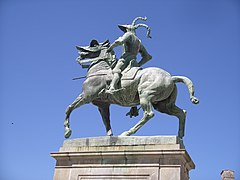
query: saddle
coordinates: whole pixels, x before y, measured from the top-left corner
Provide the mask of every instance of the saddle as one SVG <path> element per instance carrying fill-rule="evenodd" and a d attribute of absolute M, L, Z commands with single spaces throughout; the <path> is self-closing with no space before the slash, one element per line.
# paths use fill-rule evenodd
<path fill-rule="evenodd" d="M 122 74 L 121 80 L 133 80 L 135 77 L 138 71 L 142 69 L 141 66 L 140 68 L 137 62 L 134 58 L 133 60 L 130 61 L 127 67 L 123 70 L 121 74 Z"/>
<path fill-rule="evenodd" d="M 135 77 L 138 71 L 142 69 L 141 67 L 133 67 L 129 69 L 126 68 L 122 73 L 121 81 L 122 80 L 133 80 Z"/>
<path fill-rule="evenodd" d="M 126 102 L 126 104 L 130 102 L 133 102 L 136 97 L 136 92 L 134 92 L 138 89 L 131 89 L 136 86 L 136 82 L 138 81 L 134 81 L 138 72 L 141 71 L 142 68 L 140 67 L 130 67 L 132 68 L 127 68 L 123 71 L 122 71 L 121 75 L 122 75 L 116 86 L 117 86 L 115 90 L 114 91 L 114 97 L 115 101 L 120 102 Z M 131 90 L 131 92 L 129 92 L 129 87 Z M 126 93 L 128 94 L 126 97 Z"/>
<path fill-rule="evenodd" d="M 121 81 L 130 80 L 134 80 L 134 79 L 136 76 L 138 72 L 139 71 L 143 69 L 140 67 L 133 67 L 130 69 L 126 69 L 121 73 L 122 75 L 120 79 L 118 84 L 120 85 Z M 105 71 L 100 71 L 96 73 L 92 74 L 88 76 L 87 75 L 87 79 L 89 77 L 100 76 L 105 75 L 109 78 L 106 79 L 110 79 L 109 80 L 113 78 L 112 70 L 103 70 Z"/>

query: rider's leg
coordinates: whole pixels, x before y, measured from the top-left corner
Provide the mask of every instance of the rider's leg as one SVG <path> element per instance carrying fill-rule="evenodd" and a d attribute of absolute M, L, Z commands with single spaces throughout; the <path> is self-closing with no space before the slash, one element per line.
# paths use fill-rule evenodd
<path fill-rule="evenodd" d="M 113 70 L 113 78 L 111 82 L 110 87 L 108 91 L 110 92 L 115 90 L 116 88 L 116 86 L 120 78 L 120 74 L 122 70 L 121 70 L 124 65 L 125 61 L 124 59 L 120 59 L 117 64 Z"/>
<path fill-rule="evenodd" d="M 109 90 L 112 91 L 114 91 L 116 88 L 116 86 L 120 78 L 120 73 L 114 73 L 113 76 L 113 78 L 111 82 Z"/>

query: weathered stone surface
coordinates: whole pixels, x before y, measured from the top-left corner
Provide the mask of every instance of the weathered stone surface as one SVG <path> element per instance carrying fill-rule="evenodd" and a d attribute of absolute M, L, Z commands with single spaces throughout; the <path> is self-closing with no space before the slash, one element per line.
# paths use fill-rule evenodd
<path fill-rule="evenodd" d="M 221 172 L 221 176 L 222 180 L 234 180 L 234 171 L 230 170 L 224 170 Z"/>
<path fill-rule="evenodd" d="M 174 136 L 168 136 L 164 137 L 160 136 L 155 136 L 151 137 L 108 137 L 84 138 L 69 140 L 65 140 L 59 151 L 50 155 L 57 160 L 54 176 L 54 180 L 91 179 L 103 180 L 118 179 L 128 180 L 137 179 L 167 180 L 171 179 L 178 180 L 185 180 L 189 179 L 188 174 L 190 170 L 195 168 L 195 166 L 180 140 Z"/>
<path fill-rule="evenodd" d="M 128 137 L 130 136 L 121 137 L 115 136 L 117 137 L 111 136 L 102 136 L 104 137 L 84 138 L 80 138 L 69 140 L 65 140 L 63 146 L 64 147 L 80 146 L 83 147 L 88 146 L 86 147 L 93 146 L 108 146 L 119 145 L 123 146 L 142 145 L 161 145 L 180 144 L 180 142 L 182 146 L 181 140 L 178 137 L 174 136 L 134 136 Z"/>

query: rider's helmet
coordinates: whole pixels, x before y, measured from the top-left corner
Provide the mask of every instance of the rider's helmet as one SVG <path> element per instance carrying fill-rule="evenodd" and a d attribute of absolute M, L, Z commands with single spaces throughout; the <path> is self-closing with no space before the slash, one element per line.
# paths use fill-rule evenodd
<path fill-rule="evenodd" d="M 137 20 L 141 20 L 146 21 L 147 19 L 147 17 L 138 17 L 134 19 L 131 25 L 130 24 L 122 25 L 118 25 L 118 26 L 122 31 L 126 33 L 128 31 L 134 32 L 135 34 L 135 30 L 139 27 L 145 27 L 147 30 L 147 37 L 150 38 L 151 38 L 150 33 L 150 27 L 145 24 L 139 24 L 135 25 L 135 24 Z"/>

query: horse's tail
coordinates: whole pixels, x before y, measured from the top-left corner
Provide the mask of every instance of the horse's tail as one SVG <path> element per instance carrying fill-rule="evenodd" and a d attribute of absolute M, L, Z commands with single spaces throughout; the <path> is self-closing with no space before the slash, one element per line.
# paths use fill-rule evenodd
<path fill-rule="evenodd" d="M 199 102 L 198 97 L 197 99 L 194 95 L 194 87 L 192 82 L 189 78 L 182 76 L 172 76 L 172 79 L 174 83 L 182 82 L 183 83 L 187 86 L 190 96 L 190 99 L 193 104 L 198 104 Z"/>

